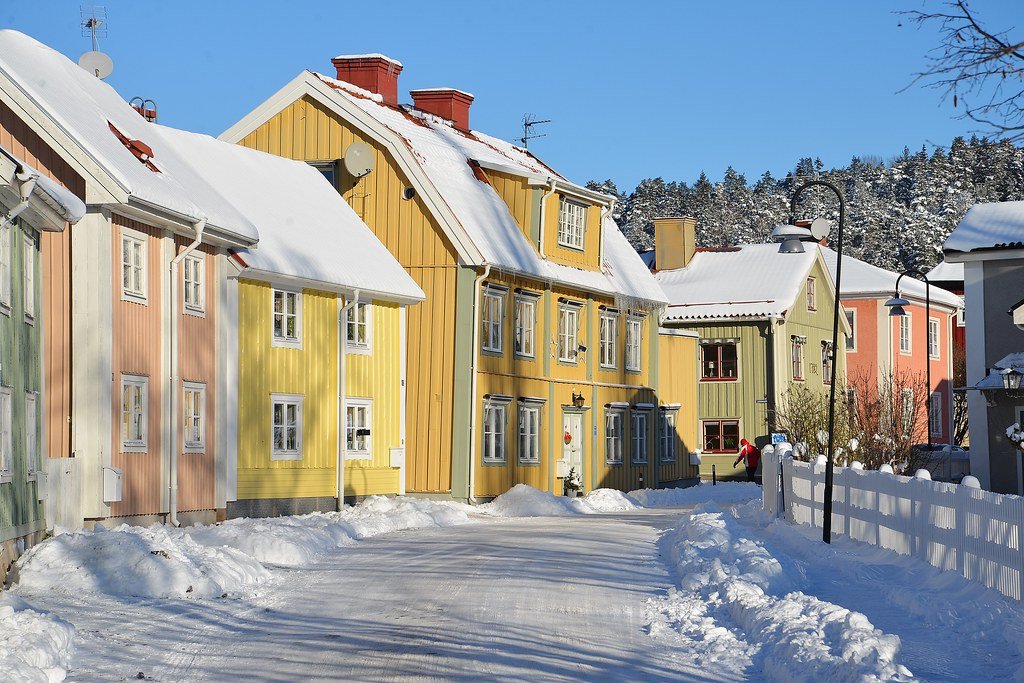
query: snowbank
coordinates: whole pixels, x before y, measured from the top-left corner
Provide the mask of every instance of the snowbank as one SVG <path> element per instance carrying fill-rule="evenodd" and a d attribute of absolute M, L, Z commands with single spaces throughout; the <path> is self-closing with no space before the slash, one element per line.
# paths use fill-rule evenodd
<path fill-rule="evenodd" d="M 649 602 L 652 635 L 673 638 L 702 666 L 714 665 L 744 677 L 755 672 L 768 680 L 803 681 L 909 681 L 913 675 L 897 661 L 900 651 L 900 639 L 877 629 L 861 614 L 792 589 L 799 573 L 787 570 L 764 546 L 763 542 L 734 516 L 711 502 L 699 506 L 679 527 L 666 534 L 665 542 L 681 577 L 679 590 L 673 589 L 667 597 Z"/>
<path fill-rule="evenodd" d="M 565 516 L 627 511 L 641 507 L 633 498 L 619 491 L 611 489 L 595 489 L 582 498 L 571 498 L 554 495 L 546 491 L 542 491 L 525 484 L 518 484 L 505 493 L 500 495 L 491 502 L 477 507 L 479 511 L 493 516 L 512 517 Z"/>
<path fill-rule="evenodd" d="M 98 525 L 95 530 L 66 533 L 47 540 L 35 546 L 19 560 L 19 585 L 29 590 L 51 590 L 75 593 L 96 592 L 119 596 L 212 598 L 237 593 L 269 579 L 270 574 L 257 560 L 235 549 L 208 547 L 197 542 L 181 529 L 159 525 L 147 528 L 123 525 L 109 531 Z"/>
<path fill-rule="evenodd" d="M 646 489 L 629 492 L 629 496 L 645 507 L 667 507 L 698 504 L 714 500 L 723 503 L 743 502 L 755 498 L 762 498 L 762 488 L 756 484 L 748 482 L 723 482 L 713 485 L 703 482 L 696 486 L 682 488 Z"/>
<path fill-rule="evenodd" d="M 71 660 L 74 627 L 57 617 L 34 610 L 26 602 L 10 593 L 0 594 L 0 671 L 5 682 L 12 683 L 50 683 L 64 680 Z"/>
<path fill-rule="evenodd" d="M 588 513 L 613 512 L 621 512 L 636 509 L 643 507 L 631 496 L 614 489 L 601 488 L 593 490 L 584 497 L 573 500 L 574 505 Z"/>

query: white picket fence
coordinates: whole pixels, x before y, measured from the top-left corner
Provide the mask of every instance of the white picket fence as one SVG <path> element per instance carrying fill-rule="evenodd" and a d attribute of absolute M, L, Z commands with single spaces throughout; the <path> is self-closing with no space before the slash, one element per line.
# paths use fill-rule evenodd
<path fill-rule="evenodd" d="M 879 472 L 836 467 L 833 474 L 832 532 L 921 559 L 940 569 L 955 571 L 1019 601 L 1024 594 L 1024 497 L 997 494 L 966 486 L 907 477 Z M 767 447 L 763 460 L 763 507 L 792 523 L 820 527 L 823 521 L 824 467 L 794 460 L 780 447 L 781 456 Z"/>

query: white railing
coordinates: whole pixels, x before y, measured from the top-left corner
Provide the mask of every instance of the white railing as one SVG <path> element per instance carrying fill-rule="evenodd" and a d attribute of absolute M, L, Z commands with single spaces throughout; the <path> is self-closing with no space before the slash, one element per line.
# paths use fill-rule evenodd
<path fill-rule="evenodd" d="M 997 494 L 971 487 L 872 471 L 835 467 L 833 483 L 832 532 L 923 560 L 940 569 L 955 571 L 1019 601 L 1024 594 L 1024 497 Z M 824 492 L 824 466 L 792 460 L 784 444 L 777 453 L 766 447 L 763 459 L 764 508 L 792 523 L 820 527 L 822 523 Z"/>

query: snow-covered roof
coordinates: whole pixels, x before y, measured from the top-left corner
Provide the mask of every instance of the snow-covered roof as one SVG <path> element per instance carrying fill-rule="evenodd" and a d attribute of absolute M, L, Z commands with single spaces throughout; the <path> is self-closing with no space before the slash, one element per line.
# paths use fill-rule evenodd
<path fill-rule="evenodd" d="M 196 168 L 195 182 L 213 187 L 258 229 L 260 236 L 259 248 L 237 250 L 239 257 L 247 266 L 257 271 L 283 275 L 364 292 L 403 299 L 423 300 L 423 292 L 391 254 L 320 172 L 307 164 L 217 140 L 209 136 L 164 127 L 161 134 L 188 158 L 203 160 Z"/>
<path fill-rule="evenodd" d="M 871 296 L 889 298 L 893 296 L 899 274 L 873 265 L 844 254 L 841 288 L 841 296 Z M 925 301 L 926 287 L 924 282 L 907 275 L 900 282 L 900 291 L 906 297 L 916 300 Z M 932 284 L 930 291 L 931 302 L 956 309 L 962 307 L 962 301 L 959 296 Z M 834 279 L 838 253 L 828 247 L 820 247 L 822 256 Z"/>
<path fill-rule="evenodd" d="M 205 218 L 210 232 L 217 231 L 244 244 L 252 244 L 260 237 L 252 223 L 213 189 L 196 180 L 196 168 L 202 161 L 185 159 L 163 135 L 163 128 L 147 122 L 109 85 L 96 78 L 56 51 L 17 31 L 0 29 L 0 71 L 58 128 L 66 135 L 132 200 L 145 207 L 155 207 L 195 222 Z M 152 149 L 151 163 L 160 171 L 156 172 L 132 153 L 113 130 L 112 125 L 128 139 L 142 141 Z"/>
<path fill-rule="evenodd" d="M 958 282 L 962 283 L 964 280 L 964 264 L 942 261 L 927 273 L 926 275 L 930 281 L 941 282 Z"/>
<path fill-rule="evenodd" d="M 699 249 L 685 268 L 658 271 L 655 276 L 670 301 L 663 320 L 762 319 L 784 315 L 793 305 L 818 256 L 817 249 L 809 248 L 803 253 L 779 253 L 779 244 L 755 244 L 716 249 Z"/>
<path fill-rule="evenodd" d="M 981 203 L 972 206 L 947 239 L 943 247 L 945 252 L 957 252 L 966 253 L 978 250 L 1024 247 L 1024 201 L 1007 201 L 1009 202 Z"/>
<path fill-rule="evenodd" d="M 0 145 L 0 153 L 7 157 L 26 172 L 37 177 L 34 193 L 41 197 L 46 204 L 70 224 L 75 224 L 85 215 L 86 207 L 83 201 L 67 189 L 15 155 L 4 147 Z"/>

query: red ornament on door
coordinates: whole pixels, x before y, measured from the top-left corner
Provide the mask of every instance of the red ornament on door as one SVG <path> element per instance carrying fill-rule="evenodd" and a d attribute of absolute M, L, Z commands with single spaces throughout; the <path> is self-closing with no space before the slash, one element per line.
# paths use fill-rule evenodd
<path fill-rule="evenodd" d="M 572 436 L 569 432 L 565 432 L 563 438 L 566 445 L 570 444 L 572 441 Z"/>

